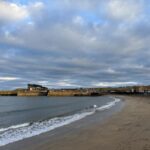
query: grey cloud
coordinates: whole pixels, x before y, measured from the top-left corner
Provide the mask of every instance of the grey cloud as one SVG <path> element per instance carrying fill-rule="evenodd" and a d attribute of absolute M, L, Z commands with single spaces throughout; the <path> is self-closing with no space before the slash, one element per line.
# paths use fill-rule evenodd
<path fill-rule="evenodd" d="M 143 10 L 143 6 L 146 10 L 146 1 L 136 1 L 137 8 L 142 10 L 136 10 L 141 13 L 140 17 L 133 17 L 133 21 L 124 18 L 127 14 L 119 14 L 119 20 L 110 15 L 111 12 L 105 12 L 109 2 L 113 2 L 115 1 L 101 1 L 95 0 L 91 2 L 90 0 L 84 1 L 59 1 L 57 0 L 54 7 L 49 8 L 50 2 L 38 11 L 37 9 L 30 13 L 31 17 L 31 23 L 28 24 L 27 22 L 19 24 L 12 30 L 10 30 L 10 23 L 7 29 L 9 32 L 8 34 L 0 29 L 1 33 L 0 41 L 1 45 L 0 50 L 1 54 L 0 59 L 0 77 L 17 77 L 21 80 L 2 82 L 2 87 L 9 88 L 20 86 L 23 87 L 29 82 L 42 83 L 50 87 L 87 87 L 99 85 L 103 85 L 99 83 L 132 83 L 149 84 L 150 63 L 149 58 L 150 54 L 149 45 L 150 37 L 148 33 L 150 32 L 148 16 Z M 96 15 L 96 19 L 90 18 L 87 19 L 83 14 L 83 12 L 88 13 L 92 13 Z M 79 15 L 84 23 L 74 22 L 74 19 Z M 129 4 L 127 0 L 125 5 Z M 132 5 L 136 2 L 133 0 Z"/>

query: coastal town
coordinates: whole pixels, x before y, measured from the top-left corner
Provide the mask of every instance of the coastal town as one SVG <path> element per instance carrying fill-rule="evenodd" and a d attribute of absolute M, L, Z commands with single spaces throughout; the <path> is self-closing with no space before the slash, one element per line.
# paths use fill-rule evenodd
<path fill-rule="evenodd" d="M 85 88 L 67 89 L 49 89 L 46 87 L 40 85 L 34 84 L 28 84 L 26 89 L 20 88 L 14 90 L 6 91 L 0 91 L 0 96 L 98 96 L 110 94 L 126 94 L 130 95 L 133 94 L 150 95 L 150 86 L 135 86 L 119 87 L 115 87 L 97 88 Z"/>

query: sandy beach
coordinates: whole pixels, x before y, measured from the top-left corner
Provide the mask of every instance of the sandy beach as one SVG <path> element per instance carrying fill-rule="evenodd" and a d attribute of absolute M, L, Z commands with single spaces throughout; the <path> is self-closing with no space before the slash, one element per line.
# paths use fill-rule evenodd
<path fill-rule="evenodd" d="M 124 101 L 124 106 L 121 111 L 117 112 L 110 116 L 111 115 L 105 114 L 109 116 L 102 122 L 96 114 L 91 120 L 92 116 L 72 124 L 66 126 L 55 131 L 50 132 L 31 138 L 1 147 L 0 146 L 0 150 L 58 150 L 150 150 L 150 97 L 134 96 L 120 96 Z"/>

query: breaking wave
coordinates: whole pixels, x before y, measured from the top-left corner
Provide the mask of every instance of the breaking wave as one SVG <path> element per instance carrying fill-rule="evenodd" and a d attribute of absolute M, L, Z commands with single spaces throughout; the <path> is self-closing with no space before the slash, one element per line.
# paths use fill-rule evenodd
<path fill-rule="evenodd" d="M 114 101 L 107 103 L 107 104 L 100 107 L 99 107 L 96 105 L 94 105 L 89 108 L 72 115 L 62 117 L 58 117 L 47 120 L 41 121 L 39 122 L 27 123 L 16 125 L 11 126 L 6 128 L 1 128 L 0 131 L 0 146 L 2 146 L 21 140 L 47 132 L 53 130 L 57 128 L 74 122 L 78 120 L 80 120 L 86 117 L 87 116 L 94 114 L 97 111 L 103 111 L 109 109 L 114 106 L 117 102 L 120 102 L 120 99 L 116 98 L 115 97 Z"/>

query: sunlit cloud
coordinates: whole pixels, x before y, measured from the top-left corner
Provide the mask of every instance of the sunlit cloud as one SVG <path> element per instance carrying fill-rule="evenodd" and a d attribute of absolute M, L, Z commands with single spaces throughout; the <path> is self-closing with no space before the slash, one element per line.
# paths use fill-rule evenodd
<path fill-rule="evenodd" d="M 93 84 L 93 86 L 100 87 L 114 87 L 125 86 L 129 86 L 138 85 L 138 83 L 136 82 L 99 82 L 101 83 L 97 83 Z"/>
<path fill-rule="evenodd" d="M 0 77 L 0 81 L 12 81 L 19 80 L 21 78 L 13 77 Z"/>
<path fill-rule="evenodd" d="M 9 22 L 14 21 L 16 21 L 24 19 L 28 17 L 29 15 L 29 14 L 25 6 L 21 5 L 18 5 L 14 3 L 7 2 L 2 0 L 0 3 L 0 22 L 1 20 L 4 21 L 11 21 Z"/>

